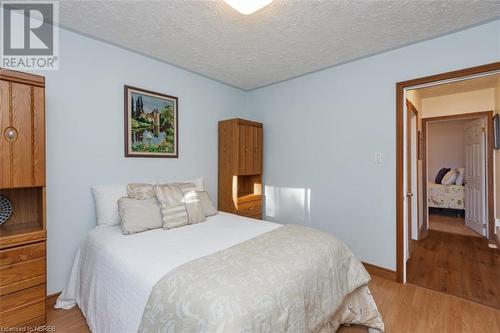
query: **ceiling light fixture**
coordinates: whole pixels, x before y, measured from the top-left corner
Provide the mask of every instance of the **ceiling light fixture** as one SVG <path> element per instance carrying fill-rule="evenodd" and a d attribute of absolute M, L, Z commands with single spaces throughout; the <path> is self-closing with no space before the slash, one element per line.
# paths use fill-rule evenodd
<path fill-rule="evenodd" d="M 244 15 L 252 14 L 253 13 L 270 4 L 273 0 L 224 0 L 226 3 L 239 12 Z"/>

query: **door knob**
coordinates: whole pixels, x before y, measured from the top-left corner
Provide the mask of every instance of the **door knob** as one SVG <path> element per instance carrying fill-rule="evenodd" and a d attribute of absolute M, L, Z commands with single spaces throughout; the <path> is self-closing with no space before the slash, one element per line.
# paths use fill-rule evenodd
<path fill-rule="evenodd" d="M 16 129 L 12 127 L 8 127 L 7 129 L 6 127 L 4 134 L 7 141 L 12 142 L 16 140 L 18 136 L 17 130 Z"/>

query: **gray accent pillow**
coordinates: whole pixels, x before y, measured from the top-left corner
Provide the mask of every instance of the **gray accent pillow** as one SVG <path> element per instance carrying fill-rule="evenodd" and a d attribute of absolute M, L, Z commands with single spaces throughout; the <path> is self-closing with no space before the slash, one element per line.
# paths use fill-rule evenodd
<path fill-rule="evenodd" d="M 127 194 L 129 198 L 140 200 L 152 198 L 156 197 L 155 196 L 155 195 L 152 184 L 144 183 L 132 183 L 127 185 Z"/>
<path fill-rule="evenodd" d="M 145 199 L 143 200 L 138 200 L 126 197 L 118 199 L 118 209 L 121 220 L 121 225 L 122 233 L 126 235 L 159 228 L 163 227 L 163 223 L 159 205 L 158 204 L 156 198 Z"/>
<path fill-rule="evenodd" d="M 198 196 L 200 200 L 205 216 L 212 216 L 217 214 L 218 212 L 216 208 L 214 206 L 207 191 L 197 191 Z"/>
<path fill-rule="evenodd" d="M 187 183 L 189 184 L 158 184 L 153 187 L 156 197 L 160 204 L 160 208 L 163 221 L 163 229 L 169 229 L 182 226 L 189 224 L 193 224 L 202 222 L 206 220 L 200 200 L 196 192 L 196 188 L 195 184 Z"/>

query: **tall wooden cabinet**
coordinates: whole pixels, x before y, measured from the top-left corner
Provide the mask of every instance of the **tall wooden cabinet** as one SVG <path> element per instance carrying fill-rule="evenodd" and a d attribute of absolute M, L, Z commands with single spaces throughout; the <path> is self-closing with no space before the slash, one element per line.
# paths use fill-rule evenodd
<path fill-rule="evenodd" d="M 8 198 L 13 207 L 13 214 L 0 228 L 0 327 L 32 327 L 45 324 L 46 318 L 46 244 L 45 203 L 45 83 L 44 77 L 2 69 L 0 69 L 0 195 Z"/>
<path fill-rule="evenodd" d="M 261 123 L 240 119 L 232 119 L 219 122 L 219 170 L 218 181 L 219 185 L 218 196 L 218 210 L 249 217 L 260 219 L 262 218 L 262 192 L 263 136 L 263 127 Z"/>

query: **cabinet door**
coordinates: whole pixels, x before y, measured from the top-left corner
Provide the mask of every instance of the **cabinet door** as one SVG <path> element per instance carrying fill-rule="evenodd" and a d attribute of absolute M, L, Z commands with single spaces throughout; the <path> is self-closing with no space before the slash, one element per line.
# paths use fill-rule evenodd
<path fill-rule="evenodd" d="M 252 163 L 252 174 L 262 174 L 262 157 L 263 149 L 262 151 L 263 143 L 262 145 L 263 139 L 263 131 L 261 127 L 255 127 L 251 126 L 251 135 L 252 149 L 251 153 L 252 155 L 251 159 Z"/>
<path fill-rule="evenodd" d="M 17 139 L 12 142 L 12 154 L 11 158 L 12 168 L 12 187 L 28 187 L 33 185 L 33 151 L 32 143 L 33 137 L 32 122 L 31 91 L 32 87 L 24 84 L 11 83 L 11 126 L 17 130 Z"/>
<path fill-rule="evenodd" d="M 251 126 L 239 125 L 238 126 L 239 145 L 238 160 L 238 174 L 242 175 L 251 174 L 252 164 L 252 159 L 251 146 L 252 142 L 251 135 Z"/>
<path fill-rule="evenodd" d="M 9 98 L 9 83 L 5 81 L 0 81 L 0 188 L 7 188 L 11 186 L 11 157 L 10 153 L 11 147 L 5 135 L 5 131 L 10 125 Z"/>

